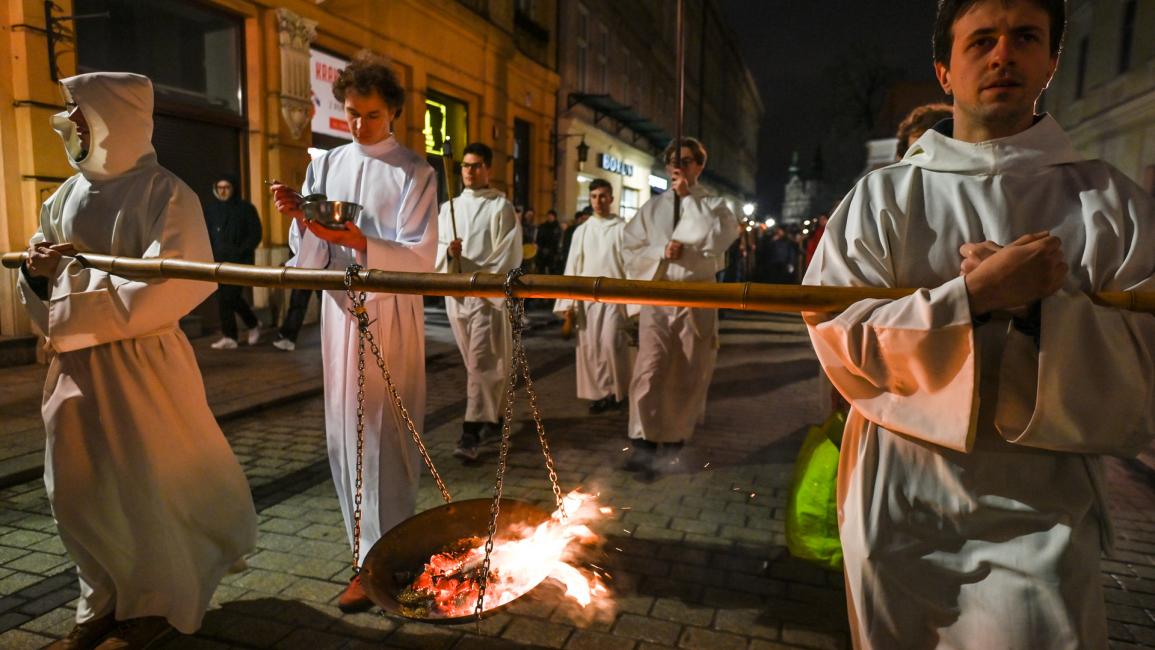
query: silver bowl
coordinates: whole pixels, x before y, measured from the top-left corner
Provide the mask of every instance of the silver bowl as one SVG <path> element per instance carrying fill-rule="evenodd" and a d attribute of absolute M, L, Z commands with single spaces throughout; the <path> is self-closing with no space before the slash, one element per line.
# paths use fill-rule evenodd
<path fill-rule="evenodd" d="M 321 201 L 306 201 L 301 204 L 306 220 L 315 222 L 329 229 L 340 230 L 346 229 L 346 224 L 355 221 L 363 209 L 361 205 L 349 202 L 339 201 L 319 200 Z"/>

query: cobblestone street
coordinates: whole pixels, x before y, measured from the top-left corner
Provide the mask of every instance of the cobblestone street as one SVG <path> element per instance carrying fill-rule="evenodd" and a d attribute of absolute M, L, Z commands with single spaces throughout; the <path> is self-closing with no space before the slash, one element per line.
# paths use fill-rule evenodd
<path fill-rule="evenodd" d="M 350 553 L 329 472 L 323 429 L 315 329 L 294 354 L 254 349 L 237 351 L 271 364 L 247 383 L 225 378 L 221 360 L 197 342 L 214 410 L 250 481 L 260 519 L 258 550 L 248 558 L 249 570 L 226 578 L 197 636 L 168 636 L 162 648 L 546 648 L 637 650 L 672 647 L 694 649 L 849 648 L 842 577 L 794 560 L 784 551 L 784 508 L 792 464 L 807 426 L 819 420 L 818 367 L 800 320 L 795 316 L 741 315 L 721 321 L 723 339 L 705 421 L 675 469 L 648 484 L 619 469 L 627 446 L 625 409 L 591 417 L 575 395 L 573 343 L 561 340 L 556 327 L 540 323 L 526 343 L 562 488 L 596 492 L 615 512 L 597 526 L 606 537 L 604 567 L 612 576 L 614 612 L 592 615 L 563 600 L 560 587 L 548 582 L 479 625 L 435 626 L 375 613 L 343 615 L 334 604 L 350 575 Z M 76 577 L 55 530 L 42 482 L 34 477 L 0 491 L 0 649 L 39 648 L 67 632 L 73 623 Z M 1150 471 L 1136 462 L 1111 460 L 1109 470 L 1118 540 L 1116 557 L 1102 561 L 1113 648 L 1155 647 L 1155 498 Z M 441 313 L 429 310 L 427 440 L 432 456 L 456 501 L 492 494 L 497 448 L 486 446 L 481 462 L 467 466 L 451 456 L 464 412 L 465 373 Z M 504 494 L 552 509 L 553 497 L 526 403 L 521 398 Z M 422 480 L 418 510 L 438 506 L 441 497 L 427 475 Z M 245 391 L 264 393 L 228 412 L 219 406 Z M 25 431 L 35 414 L 19 411 Z M 11 453 L 31 455 L 25 442 Z"/>

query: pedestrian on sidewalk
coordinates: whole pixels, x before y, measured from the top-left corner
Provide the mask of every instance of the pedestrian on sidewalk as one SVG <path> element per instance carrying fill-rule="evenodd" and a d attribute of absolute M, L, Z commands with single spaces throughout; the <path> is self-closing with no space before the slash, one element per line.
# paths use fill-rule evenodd
<path fill-rule="evenodd" d="M 298 252 L 288 265 L 300 268 L 345 270 L 350 264 L 389 271 L 433 272 L 437 245 L 436 178 L 423 156 L 403 147 L 393 135 L 393 124 L 405 103 L 405 92 L 388 60 L 364 50 L 333 80 L 333 95 L 343 106 L 354 142 L 327 151 L 312 160 L 306 173 L 303 194 L 322 193 L 331 200 L 348 201 L 364 207 L 346 229 L 335 230 L 304 219 L 301 194 L 277 182 L 272 187 L 278 211 L 292 218 L 289 247 Z M 325 420 L 331 470 L 351 546 L 359 548 L 358 566 L 383 533 L 413 514 L 423 464 L 379 371 L 364 374 L 364 447 L 359 453 L 358 344 L 361 335 L 358 319 L 349 313 L 350 301 L 343 289 L 323 292 L 321 342 L 325 373 Z M 426 400 L 424 316 L 422 296 L 367 293 L 365 305 L 369 328 L 389 367 L 395 388 L 419 434 L 423 431 Z M 343 612 L 364 611 L 373 606 L 356 574 L 337 602 Z M 354 538 L 355 493 L 359 482 L 363 485 L 359 540 Z M 370 358 L 366 369 L 377 367 Z"/>
<path fill-rule="evenodd" d="M 837 493 L 851 631 L 855 648 L 1107 648 L 1109 640 L 1099 560 L 1112 538 L 1101 454 L 1133 455 L 1148 445 L 1155 430 L 1155 315 L 1096 305 L 1087 293 L 1105 290 L 1149 290 L 1155 287 L 1155 200 L 1108 163 L 1084 160 L 1054 118 L 1034 111 L 1058 64 L 1065 23 L 1064 0 L 946 0 L 939 4 L 933 40 L 934 66 L 942 88 L 954 97 L 953 117 L 923 134 L 900 161 L 860 179 L 834 213 L 806 277 L 806 285 L 921 288 L 903 299 L 864 299 L 838 314 L 805 314 L 816 354 L 831 380 L 852 406 L 843 434 Z"/>
<path fill-rule="evenodd" d="M 627 395 L 632 372 L 628 336 L 629 318 L 625 304 L 617 304 L 560 299 L 555 302 L 554 311 L 577 332 L 576 369 L 578 398 L 591 401 L 590 414 L 596 414 L 621 408 Z M 589 196 L 595 215 L 576 228 L 564 272 L 567 276 L 605 277 L 615 279 L 626 279 L 626 264 L 623 255 L 623 238 L 624 220 L 612 211 L 613 185 L 603 179 L 595 179 L 589 183 Z"/>
<path fill-rule="evenodd" d="M 713 373 L 719 341 L 716 309 L 657 306 L 640 306 L 639 347 L 629 391 L 630 406 L 629 435 L 633 448 L 624 469 L 652 475 L 659 443 L 665 445 L 671 455 L 665 461 L 675 462 L 680 449 L 692 436 L 698 423 L 704 418 L 707 392 Z M 623 247 L 629 279 L 683 282 L 716 282 L 717 273 L 724 268 L 726 250 L 739 236 L 739 223 L 722 198 L 712 194 L 697 182 L 708 160 L 704 144 L 693 138 L 670 142 L 662 156 L 671 179 L 670 190 L 648 200 L 623 230 Z M 674 201 L 680 202 L 680 218 L 675 222 Z"/>
<path fill-rule="evenodd" d="M 462 273 L 478 272 L 504 274 L 518 267 L 522 260 L 521 228 L 512 205 L 502 193 L 489 185 L 493 153 L 489 146 L 476 141 L 464 149 L 461 167 L 464 187 L 460 196 L 452 199 L 453 211 L 448 201 L 442 206 L 438 218 L 439 242 L 436 263 L 437 272 L 453 272 L 455 259 Z M 477 460 L 481 438 L 500 436 L 505 390 L 512 353 L 512 333 L 503 298 L 446 297 L 446 309 L 452 331 L 467 370 L 467 400 L 462 434 L 453 454 L 466 461 Z M 456 239 L 452 220 L 456 214 Z"/>
<path fill-rule="evenodd" d="M 262 239 L 262 225 L 256 209 L 251 202 L 240 198 L 238 182 L 231 175 L 220 175 L 214 184 L 213 193 L 215 198 L 205 206 L 205 216 L 215 262 L 255 264 L 255 251 Z M 221 284 L 216 292 L 222 337 L 210 346 L 214 349 L 235 349 L 238 344 L 238 331 L 236 319 L 238 315 L 248 328 L 247 343 L 254 346 L 259 340 L 261 323 L 244 297 L 244 286 Z"/>
<path fill-rule="evenodd" d="M 296 343 L 308 311 L 308 306 L 311 298 L 315 294 L 319 297 L 322 292 L 308 289 L 291 289 L 289 301 L 285 316 L 272 345 L 280 350 L 290 352 L 295 350 Z"/>
<path fill-rule="evenodd" d="M 208 260 L 212 253 L 200 203 L 191 189 L 158 163 L 151 143 L 153 92 L 149 78 L 129 73 L 91 73 L 61 80 L 68 110 L 52 118 L 65 143 L 69 161 L 77 171 L 45 202 L 19 283 L 19 292 L 33 326 L 45 336 L 52 353 L 42 409 L 47 434 L 44 481 L 61 540 L 77 568 L 80 586 L 75 628 L 49 648 L 142 647 L 173 627 L 187 635 L 197 631 L 219 581 L 230 568 L 239 567 L 256 542 L 256 516 L 245 475 L 209 409 L 195 354 L 177 322 L 211 294 L 212 284 L 176 279 L 132 281 L 90 268 L 64 256 L 79 251 L 129 257 Z"/>

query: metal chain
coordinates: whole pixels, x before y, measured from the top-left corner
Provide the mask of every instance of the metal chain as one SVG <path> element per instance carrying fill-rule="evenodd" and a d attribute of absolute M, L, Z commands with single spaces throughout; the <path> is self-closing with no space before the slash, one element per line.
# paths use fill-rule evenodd
<path fill-rule="evenodd" d="M 566 519 L 566 514 L 561 508 L 563 500 L 539 407 L 536 390 L 534 389 L 522 335 L 525 328 L 525 308 L 524 299 L 516 298 L 513 294 L 514 282 L 526 271 L 516 267 L 507 274 L 504 287 L 506 295 L 506 313 L 511 327 L 513 348 L 507 384 L 499 461 L 484 557 L 479 578 L 479 591 L 474 613 L 479 624 L 484 608 L 484 602 L 497 523 L 500 511 L 500 504 L 509 451 L 517 380 L 519 376 L 524 380 L 534 422 L 546 464 L 557 507 Z"/>
<path fill-rule="evenodd" d="M 359 333 L 358 343 L 357 447 L 354 505 L 354 516 L 353 569 L 355 573 L 359 572 L 360 530 L 362 515 L 364 432 L 365 344 L 368 343 L 383 377 L 395 408 L 394 417 L 400 417 L 415 443 L 443 498 L 447 503 L 451 501 L 451 495 L 436 468 L 413 421 L 404 405 L 372 332 L 369 328 L 372 323 L 365 305 L 366 291 L 356 292 L 352 286 L 362 268 L 355 263 L 347 267 L 344 282 L 346 293 L 351 303 L 349 311 L 357 321 Z"/>

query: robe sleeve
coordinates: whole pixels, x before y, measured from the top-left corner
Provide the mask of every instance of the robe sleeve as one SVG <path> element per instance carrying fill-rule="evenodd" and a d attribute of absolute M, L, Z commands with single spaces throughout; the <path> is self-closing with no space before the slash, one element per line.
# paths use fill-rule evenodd
<path fill-rule="evenodd" d="M 727 250 L 739 237 L 739 227 L 737 219 L 722 198 L 713 196 L 700 196 L 690 195 L 682 199 L 683 215 L 671 239 L 684 243 L 683 257 L 698 257 L 703 262 L 710 261 L 714 263 L 713 273 L 725 269 L 725 255 Z M 687 259 L 684 264 L 698 266 Z"/>
<path fill-rule="evenodd" d="M 21 301 L 24 305 L 34 330 L 41 335 L 47 336 L 49 327 L 48 299 L 42 296 L 38 288 L 42 289 L 45 294 L 51 289 L 46 278 L 37 278 L 37 283 L 41 287 L 34 287 L 22 267 L 18 280 L 18 294 Z M 48 214 L 50 206 L 59 193 L 59 190 L 42 205 L 40 219 L 41 227 L 30 240 L 31 245 L 55 239 Z"/>
<path fill-rule="evenodd" d="M 935 288 L 923 289 L 899 300 L 861 300 L 840 314 L 804 313 L 814 348 L 826 375 L 858 412 L 871 421 L 890 430 L 959 451 L 970 450 L 978 410 L 976 357 L 972 321 L 964 279 L 959 276 Z M 895 287 L 896 279 L 892 262 L 896 246 L 919 244 L 903 241 L 895 225 L 893 202 L 873 203 L 865 188 L 867 178 L 846 197 L 832 217 L 804 282 L 810 285 Z"/>
<path fill-rule="evenodd" d="M 328 243 L 314 235 L 306 229 L 302 229 L 295 219 L 290 219 L 288 248 L 294 252 L 294 256 L 286 262 L 286 266 L 310 269 L 327 269 L 332 257 Z M 304 196 L 317 193 L 320 185 L 317 170 L 317 164 L 327 164 L 328 151 L 325 155 L 311 162 L 306 172 L 306 177 L 300 193 Z"/>
<path fill-rule="evenodd" d="M 1096 305 L 1085 292 L 1065 290 L 1042 300 L 1040 341 L 1015 331 L 1010 334 L 1002 360 L 995 424 L 1001 436 L 1014 443 L 1066 452 L 1135 455 L 1150 443 L 1155 432 L 1155 315 Z M 1107 269 L 1088 269 L 1090 278 L 1100 277 L 1093 290 L 1155 291 L 1155 202 L 1128 181 L 1117 181 L 1129 195 L 1106 232 L 1088 233 L 1089 238 L 1111 239 L 1120 256 Z M 1100 213 L 1096 222 L 1102 226 L 1107 216 Z"/>
<path fill-rule="evenodd" d="M 365 254 L 357 253 L 358 262 L 369 268 L 387 271 L 414 272 L 433 272 L 438 243 L 437 196 L 436 178 L 432 169 L 427 164 L 417 165 L 411 176 L 406 180 L 397 216 L 396 238 L 389 240 L 366 235 L 367 243 Z M 386 294 L 370 294 L 369 300 Z"/>
<path fill-rule="evenodd" d="M 490 233 L 493 243 L 492 253 L 487 259 L 475 261 L 476 270 L 487 273 L 496 273 L 503 274 L 521 265 L 523 257 L 522 236 L 521 228 L 511 203 L 505 200 L 497 201 L 501 206 L 497 214 L 490 221 Z"/>
<path fill-rule="evenodd" d="M 53 285 L 47 307 L 47 338 L 57 351 L 66 352 L 145 335 L 174 325 L 215 290 L 215 284 L 190 280 L 166 279 L 143 281 L 129 280 L 94 269 L 86 269 L 75 259 L 63 266 Z M 172 179 L 168 184 L 160 183 L 154 192 L 171 191 L 168 196 L 155 196 L 150 221 L 140 225 L 148 231 L 143 240 L 149 242 L 140 257 L 147 259 L 166 258 L 211 261 L 213 257 L 200 203 L 195 194 L 184 184 Z"/>
<path fill-rule="evenodd" d="M 668 238 L 658 236 L 655 230 L 655 214 L 663 202 L 660 197 L 644 204 L 638 214 L 625 226 L 623 236 L 623 251 L 627 264 L 626 269 L 629 280 L 659 280 L 664 270 L 664 256 Z"/>
<path fill-rule="evenodd" d="M 574 232 L 563 275 L 574 277 L 583 275 L 584 265 L 584 241 L 585 229 L 580 226 L 574 226 L 580 230 Z M 553 312 L 563 316 L 568 310 L 580 307 L 580 301 L 562 298 L 555 301 Z"/>

